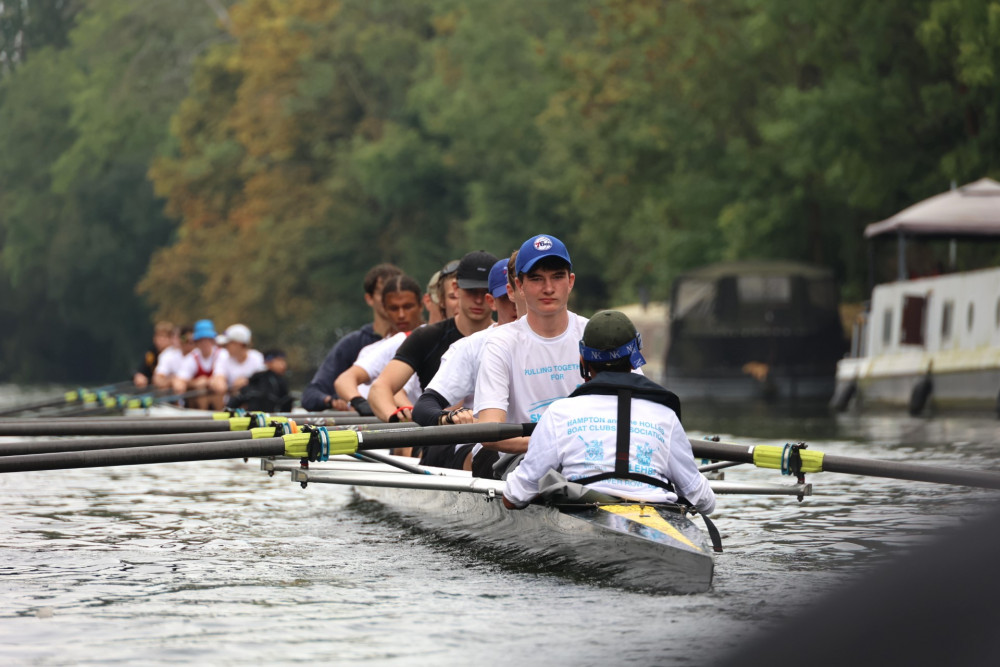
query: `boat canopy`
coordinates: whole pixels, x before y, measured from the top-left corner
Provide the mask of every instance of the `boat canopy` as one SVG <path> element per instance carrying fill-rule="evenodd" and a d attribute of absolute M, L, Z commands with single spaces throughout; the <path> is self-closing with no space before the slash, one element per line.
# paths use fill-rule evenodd
<path fill-rule="evenodd" d="M 887 234 L 900 234 L 914 236 L 959 237 L 964 236 L 1000 236 L 1000 183 L 989 178 L 983 178 L 977 181 L 932 197 L 911 206 L 885 220 L 868 225 L 865 230 L 865 237 L 870 238 Z"/>

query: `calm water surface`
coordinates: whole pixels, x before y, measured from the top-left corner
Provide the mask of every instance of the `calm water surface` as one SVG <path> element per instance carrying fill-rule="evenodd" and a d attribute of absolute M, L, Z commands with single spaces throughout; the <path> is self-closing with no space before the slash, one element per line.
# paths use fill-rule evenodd
<path fill-rule="evenodd" d="M 355 501 L 349 489 L 316 484 L 304 490 L 283 475 L 267 478 L 251 460 L 214 462 L 0 475 L 0 660 L 5 664 L 287 664 L 319 661 L 369 665 L 500 665 L 702 664 L 880 562 L 913 548 L 939 527 L 971 514 L 990 493 L 935 485 L 828 474 L 810 475 L 816 494 L 800 504 L 792 497 L 721 497 L 716 516 L 727 551 L 717 557 L 715 587 L 708 594 L 670 597 L 618 590 L 546 570 L 544 562 L 514 568 L 401 523 L 371 505 Z M 694 438 L 716 433 L 731 441 L 779 443 L 802 440 L 828 453 L 1000 470 L 999 422 L 987 417 L 913 419 L 897 416 L 808 417 L 704 407 L 684 416 Z M 737 468 L 726 472 L 731 481 L 782 481 L 779 473 Z M 34 400 L 29 391 L 0 386 L 0 406 Z"/>

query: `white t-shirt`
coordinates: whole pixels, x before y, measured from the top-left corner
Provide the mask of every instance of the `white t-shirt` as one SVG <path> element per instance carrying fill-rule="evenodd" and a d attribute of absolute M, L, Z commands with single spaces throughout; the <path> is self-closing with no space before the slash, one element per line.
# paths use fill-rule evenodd
<path fill-rule="evenodd" d="M 559 471 L 570 481 L 614 470 L 616 453 L 618 396 L 586 395 L 557 401 L 550 405 L 533 431 L 525 458 L 507 480 L 504 495 L 516 505 L 524 505 L 537 495 L 539 479 L 550 470 Z M 632 399 L 629 470 L 668 481 L 706 515 L 715 508 L 715 495 L 704 476 L 698 471 L 690 443 L 675 413 L 664 405 L 641 399 Z M 650 502 L 674 502 L 677 496 L 659 487 L 633 480 L 609 479 L 586 485 L 591 489 L 615 496 Z"/>
<path fill-rule="evenodd" d="M 215 364 L 213 375 L 225 377 L 228 386 L 232 386 L 237 379 L 248 378 L 255 373 L 267 369 L 262 352 L 251 348 L 242 362 L 238 361 L 226 351 Z"/>
<path fill-rule="evenodd" d="M 496 323 L 487 328 L 460 339 L 452 344 L 441 357 L 439 369 L 425 390 L 436 390 L 451 406 L 460 402 L 471 409 L 474 404 L 475 387 L 483 349 L 489 335 L 497 329 Z"/>
<path fill-rule="evenodd" d="M 228 357 L 228 352 L 224 349 L 217 347 L 213 348 L 211 356 L 206 358 L 201 353 L 200 349 L 196 347 L 184 357 L 177 372 L 176 377 L 186 381 L 189 381 L 198 375 L 207 376 L 211 376 L 214 372 L 215 367 L 223 357 Z"/>
<path fill-rule="evenodd" d="M 365 370 L 369 377 L 370 382 L 374 382 L 388 364 L 395 356 L 398 349 L 407 336 L 406 332 L 399 332 L 390 337 L 371 344 L 363 348 L 354 364 Z M 414 373 L 403 387 L 412 404 L 419 398 L 421 393 L 418 376 Z M 359 393 L 367 399 L 371 383 L 358 386 Z"/>
<path fill-rule="evenodd" d="M 475 413 L 490 408 L 505 410 L 507 423 L 537 422 L 551 403 L 567 396 L 583 382 L 579 369 L 579 343 L 588 320 L 570 311 L 568 328 L 556 338 L 546 338 L 538 335 L 529 326 L 526 317 L 499 328 L 485 341 L 475 387 Z"/>
<path fill-rule="evenodd" d="M 178 347 L 171 346 L 165 349 L 160 353 L 154 375 L 162 375 L 169 378 L 174 377 L 178 372 L 184 358 L 182 350 Z"/>

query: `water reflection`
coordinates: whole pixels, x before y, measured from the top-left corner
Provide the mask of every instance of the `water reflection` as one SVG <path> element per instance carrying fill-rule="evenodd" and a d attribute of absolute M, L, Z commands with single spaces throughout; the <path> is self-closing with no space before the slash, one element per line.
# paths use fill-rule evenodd
<path fill-rule="evenodd" d="M 699 663 L 715 651 L 736 645 L 757 627 L 797 612 L 818 595 L 894 555 L 917 547 L 937 527 L 973 515 L 987 492 L 894 480 L 823 474 L 810 476 L 816 495 L 798 503 L 793 497 L 723 497 L 716 516 L 727 550 L 718 557 L 714 590 L 706 595 L 671 597 L 617 590 L 530 567 L 510 568 L 466 545 L 442 540 L 355 504 L 348 489 L 313 485 L 304 491 L 281 475 L 269 479 L 248 463 L 226 461 L 128 468 L 0 475 L 0 653 L 8 663 L 76 664 L 116 662 L 288 663 L 320 660 L 372 664 L 467 664 L 470 660 L 596 664 L 629 660 L 638 664 Z M 686 406 L 685 421 L 694 438 L 716 433 L 727 440 L 770 443 L 803 440 L 828 453 L 998 470 L 997 422 L 990 418 L 914 419 L 892 415 L 771 414 Z M 726 470 L 731 481 L 781 481 L 778 472 L 738 468 Z"/>

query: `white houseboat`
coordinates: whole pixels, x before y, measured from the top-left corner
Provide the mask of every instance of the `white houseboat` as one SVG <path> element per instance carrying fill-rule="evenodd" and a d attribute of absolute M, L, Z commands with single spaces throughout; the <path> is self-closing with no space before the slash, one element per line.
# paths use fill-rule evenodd
<path fill-rule="evenodd" d="M 831 404 L 841 411 L 854 401 L 863 406 L 878 405 L 906 407 L 913 416 L 927 409 L 997 410 L 1000 405 L 1000 267 L 908 279 L 906 269 L 907 239 L 916 236 L 953 239 L 974 239 L 1000 235 L 1000 182 L 984 179 L 921 202 L 880 223 L 869 225 L 865 233 L 868 238 L 891 233 L 898 238 L 898 280 L 874 287 L 869 309 L 855 322 L 850 354 L 837 365 L 837 387 Z"/>

